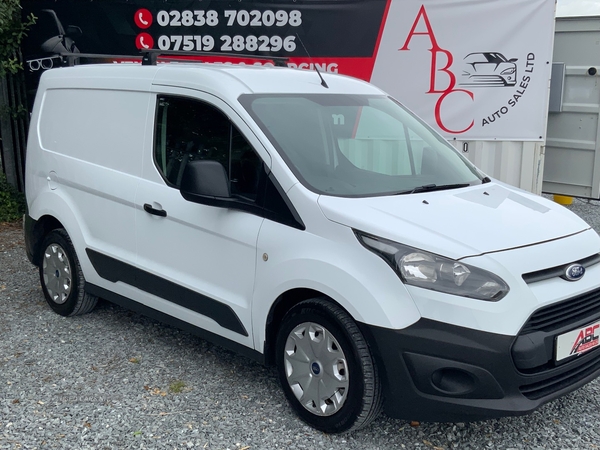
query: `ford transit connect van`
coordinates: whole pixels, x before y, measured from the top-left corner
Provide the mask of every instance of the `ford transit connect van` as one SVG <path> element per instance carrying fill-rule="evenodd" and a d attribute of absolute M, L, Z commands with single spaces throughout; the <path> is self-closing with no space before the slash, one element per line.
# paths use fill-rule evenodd
<path fill-rule="evenodd" d="M 349 77 L 274 67 L 248 67 L 193 63 L 150 65 L 91 65 L 49 70 L 42 76 L 32 115 L 26 163 L 26 246 L 29 259 L 39 268 L 42 290 L 52 310 L 67 317 L 92 311 L 99 297 L 171 323 L 262 362 L 276 365 L 283 390 L 296 413 L 307 423 L 329 433 L 364 427 L 384 408 L 390 416 L 417 420 L 460 421 L 524 414 L 591 381 L 600 374 L 600 237 L 583 221 L 563 207 L 488 178 L 417 117 L 376 87 Z"/>

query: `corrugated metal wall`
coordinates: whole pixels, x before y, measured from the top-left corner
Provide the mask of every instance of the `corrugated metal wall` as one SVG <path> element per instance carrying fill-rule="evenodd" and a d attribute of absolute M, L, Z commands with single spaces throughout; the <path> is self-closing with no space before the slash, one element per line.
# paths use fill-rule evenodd
<path fill-rule="evenodd" d="M 454 140 L 449 142 L 479 168 L 488 175 L 506 183 L 534 193 L 539 195 L 542 191 L 542 185 L 544 161 L 544 144 L 540 142 L 506 141 L 462 141 Z"/>
<path fill-rule="evenodd" d="M 542 142 L 503 141 L 462 141 L 454 140 L 449 142 L 479 168 L 489 176 L 514 186 L 539 195 L 542 191 L 542 186 L 544 159 L 544 147 Z M 359 167 L 392 175 L 412 173 L 410 168 L 413 163 L 409 158 L 407 148 L 400 141 L 392 140 L 388 141 L 382 140 L 350 140 L 346 141 L 339 141 L 342 152 L 354 162 Z M 415 155 L 414 164 L 420 166 L 420 154 L 424 144 L 421 140 L 411 140 L 411 146 Z M 421 167 L 416 167 L 418 173 Z"/>

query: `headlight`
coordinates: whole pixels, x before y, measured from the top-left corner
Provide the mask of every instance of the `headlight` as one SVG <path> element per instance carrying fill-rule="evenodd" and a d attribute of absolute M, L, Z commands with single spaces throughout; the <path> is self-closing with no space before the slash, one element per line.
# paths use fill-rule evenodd
<path fill-rule="evenodd" d="M 365 247 L 385 260 L 401 279 L 406 284 L 459 296 L 489 301 L 498 301 L 507 295 L 509 287 L 501 278 L 489 272 L 467 264 L 431 253 L 403 245 L 386 239 L 365 234 L 355 230 L 356 236 Z"/>
<path fill-rule="evenodd" d="M 515 73 L 515 68 L 509 68 L 504 70 L 500 73 L 503 75 L 507 75 Z"/>

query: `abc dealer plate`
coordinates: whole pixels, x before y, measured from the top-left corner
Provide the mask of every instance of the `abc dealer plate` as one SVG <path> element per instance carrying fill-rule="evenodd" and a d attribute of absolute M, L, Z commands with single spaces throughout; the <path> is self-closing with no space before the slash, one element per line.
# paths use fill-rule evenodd
<path fill-rule="evenodd" d="M 556 362 L 572 356 L 584 353 L 600 346 L 600 320 L 587 326 L 559 335 L 556 339 Z"/>

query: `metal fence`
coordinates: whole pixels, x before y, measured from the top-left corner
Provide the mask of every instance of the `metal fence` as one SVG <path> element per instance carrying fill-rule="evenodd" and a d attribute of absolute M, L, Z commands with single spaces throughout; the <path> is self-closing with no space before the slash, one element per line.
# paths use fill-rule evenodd
<path fill-rule="evenodd" d="M 24 173 L 26 141 L 29 123 L 29 113 L 27 109 L 26 89 L 24 76 L 22 72 L 15 75 L 7 75 L 0 80 L 0 166 L 8 182 L 20 191 L 24 192 Z"/>

